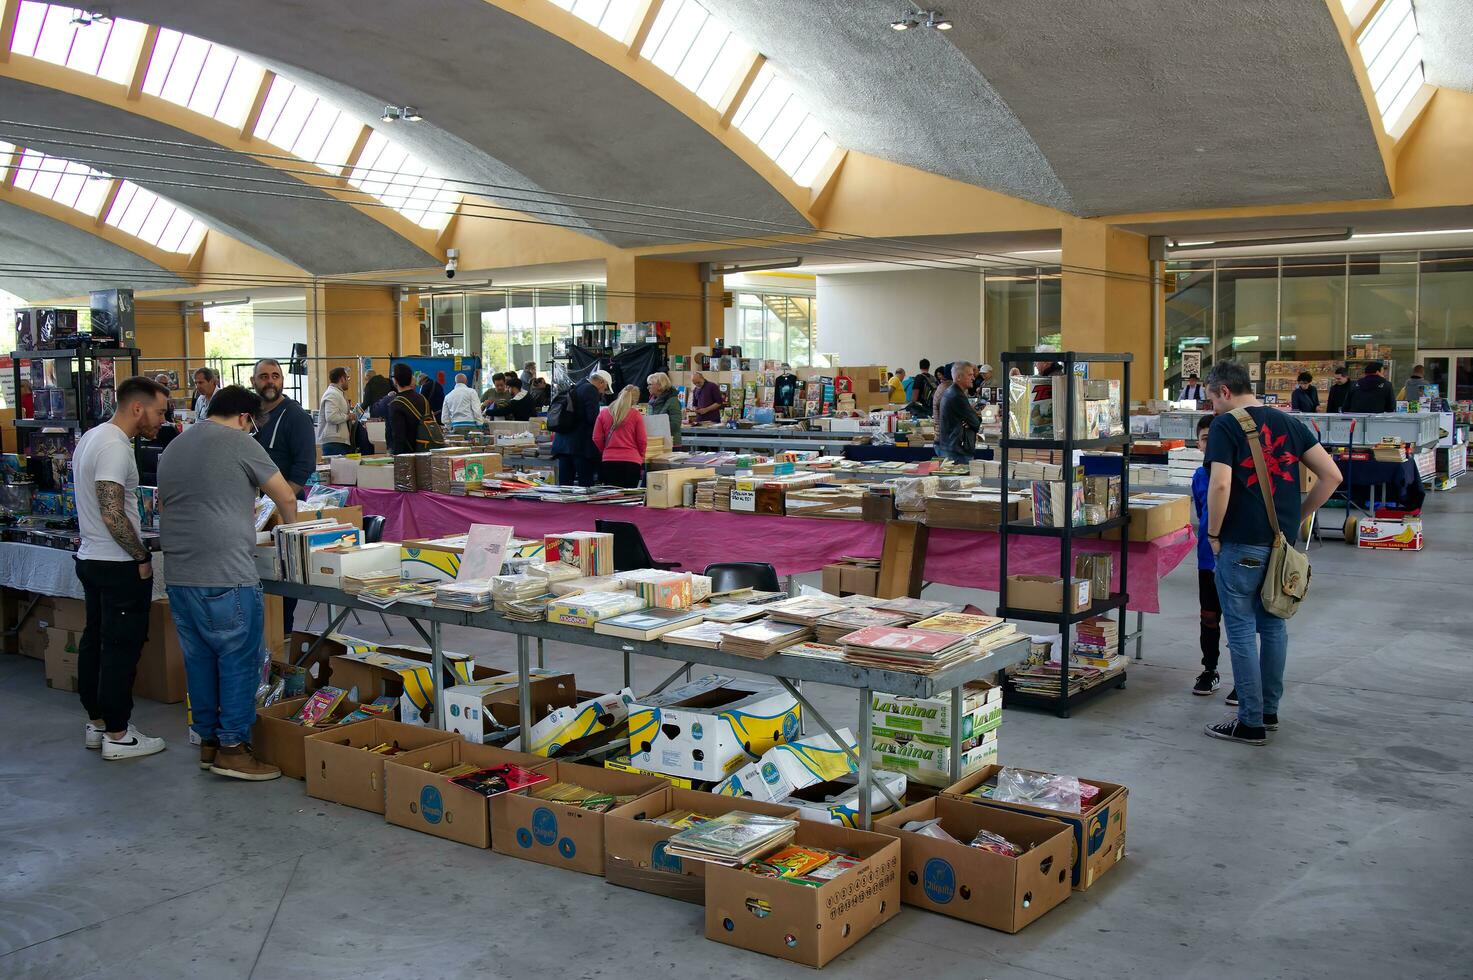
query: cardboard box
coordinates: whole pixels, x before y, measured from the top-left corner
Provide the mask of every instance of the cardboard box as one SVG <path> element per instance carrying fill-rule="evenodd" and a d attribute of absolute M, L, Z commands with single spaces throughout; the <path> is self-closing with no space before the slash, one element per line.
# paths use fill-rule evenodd
<path fill-rule="evenodd" d="M 490 848 L 492 841 L 492 814 L 512 793 L 490 799 L 456 784 L 439 774 L 453 765 L 470 764 L 483 768 L 512 763 L 532 770 L 548 765 L 547 760 L 495 747 L 450 740 L 387 759 L 384 768 L 384 815 L 389 823 L 479 848 Z"/>
<path fill-rule="evenodd" d="M 1192 522 L 1192 502 L 1189 494 L 1166 494 L 1142 493 L 1130 495 L 1128 510 L 1130 518 L 1128 529 L 1128 541 L 1149 541 L 1181 529 Z M 1120 529 L 1112 528 L 1102 535 L 1105 539 L 1119 540 Z"/>
<path fill-rule="evenodd" d="M 275 765 L 281 769 L 283 775 L 304 780 L 306 771 L 305 754 L 305 742 L 308 737 L 321 732 L 334 730 L 336 726 L 309 727 L 290 720 L 308 699 L 301 697 L 282 701 L 270 706 L 258 709 L 250 740 L 254 755 L 258 760 Z M 346 700 L 338 710 L 338 715 L 356 709 L 357 703 Z M 346 730 L 350 725 L 337 730 Z"/>
<path fill-rule="evenodd" d="M 877 593 L 879 578 L 879 569 L 875 567 L 866 567 L 840 561 L 823 567 L 821 583 L 823 591 L 833 595 L 842 596 L 856 594 L 873 596 Z"/>
<path fill-rule="evenodd" d="M 492 807 L 492 849 L 499 853 L 535 862 L 601 876 L 605 865 L 604 814 L 524 795 L 510 794 L 497 799 L 497 805 Z M 637 799 L 669 786 L 664 780 L 554 760 L 539 769 L 553 780 L 572 783 L 597 791 L 620 795 L 633 795 Z"/>
<path fill-rule="evenodd" d="M 831 780 L 797 789 L 776 801 L 796 808 L 803 820 L 858 828 L 861 824 L 859 779 L 857 773 L 850 773 Z M 908 787 L 907 776 L 903 773 L 876 769 L 874 776 L 876 783 L 883 785 L 896 800 L 903 801 Z M 870 787 L 871 817 L 877 817 L 896 810 L 878 784 Z"/>
<path fill-rule="evenodd" d="M 901 891 L 903 903 L 1014 934 L 1068 898 L 1072 840 L 1069 830 L 1056 822 L 988 807 L 978 807 L 943 795 L 921 802 L 876 821 L 876 832 L 896 835 L 901 844 Z M 1027 850 L 1016 858 L 968 846 L 982 828 L 998 834 Z M 906 822 L 941 819 L 940 827 L 961 843 L 950 842 L 900 829 Z"/>
<path fill-rule="evenodd" d="M 358 481 L 359 459 L 347 456 L 336 456 L 329 459 L 329 478 L 332 485 L 345 486 L 356 486 Z"/>
<path fill-rule="evenodd" d="M 872 738 L 875 765 L 886 770 L 904 774 L 909 782 L 943 788 L 951 783 L 951 750 L 949 745 L 928 741 L 909 735 L 877 735 Z M 997 764 L 998 758 L 998 736 L 995 730 L 978 737 L 970 747 L 962 749 L 959 774 L 970 774 L 985 765 Z"/>
<path fill-rule="evenodd" d="M 646 481 L 646 507 L 661 509 L 675 508 L 683 506 L 684 485 L 696 480 L 713 478 L 716 474 L 714 468 L 704 467 L 690 467 L 649 472 Z"/>
<path fill-rule="evenodd" d="M 78 652 L 81 636 L 81 632 L 57 627 L 45 628 L 44 660 L 46 685 L 54 689 L 73 692 L 78 691 Z"/>
<path fill-rule="evenodd" d="M 360 459 L 357 471 L 357 486 L 361 489 L 395 490 L 395 469 L 391 457 L 387 457 L 380 461 L 371 462 L 368 458 Z"/>
<path fill-rule="evenodd" d="M 390 757 L 365 751 L 365 747 L 387 742 L 411 750 L 458 739 L 454 734 L 379 718 L 311 731 L 304 740 L 304 765 L 307 792 L 310 796 L 378 813 L 385 813 L 384 778 L 385 763 Z"/>
<path fill-rule="evenodd" d="M 322 519 L 330 519 L 348 524 L 361 530 L 363 526 L 363 511 L 361 506 L 341 507 L 308 507 L 304 505 L 298 509 L 295 519 L 290 523 L 298 523 Z M 282 524 L 279 514 L 273 514 L 268 521 L 266 530 L 270 530 Z"/>
<path fill-rule="evenodd" d="M 1008 607 L 1058 613 L 1063 610 L 1064 583 L 1061 577 L 1042 575 L 1008 575 Z M 1087 579 L 1074 579 L 1070 592 L 1069 612 L 1078 612 L 1088 609 L 1091 604 L 1091 581 Z"/>
<path fill-rule="evenodd" d="M 796 811 L 789 807 L 747 799 L 718 796 L 689 789 L 667 787 L 608 813 L 605 818 L 605 876 L 610 883 L 695 904 L 705 904 L 705 863 L 665 854 L 665 844 L 678 830 L 651 822 L 647 819 L 675 810 L 686 809 L 711 817 L 734 811 L 749 812 L 796 819 Z"/>
<path fill-rule="evenodd" d="M 1081 815 L 1022 803 L 1003 802 L 967 796 L 967 792 L 979 786 L 998 772 L 1001 766 L 989 765 L 943 790 L 943 795 L 960 799 L 969 804 L 996 808 L 1057 821 L 1069 827 L 1073 833 L 1072 884 L 1074 890 L 1086 890 L 1123 858 L 1126 834 L 1128 789 L 1122 785 L 1080 776 L 1081 781 L 1097 786 L 1100 790 L 1096 803 Z"/>
<path fill-rule="evenodd" d="M 340 588 L 344 577 L 384 574 L 400 574 L 401 562 L 399 545 L 391 543 L 368 543 L 352 549 L 325 549 L 313 551 L 310 556 L 310 566 L 308 570 L 308 584 Z"/>
<path fill-rule="evenodd" d="M 499 678 L 448 687 L 445 693 L 447 728 L 469 743 L 484 744 L 490 734 L 520 725 L 518 677 L 512 673 Z M 540 719 L 560 708 L 574 706 L 578 697 L 574 675 L 531 668 L 530 684 L 531 718 Z"/>
<path fill-rule="evenodd" d="M 402 579 L 428 579 L 438 582 L 455 582 L 464 550 L 463 539 L 459 544 L 431 539 L 412 539 L 401 543 L 399 552 L 400 572 Z"/>
<path fill-rule="evenodd" d="M 881 563 L 878 572 L 878 590 L 872 594 L 880 598 L 919 597 L 921 589 L 928 541 L 928 528 L 923 524 L 896 520 L 887 522 L 882 546 Z"/>
<path fill-rule="evenodd" d="M 638 698 L 629 706 L 630 764 L 643 770 L 708 781 L 721 779 L 774 746 L 797 738 L 801 727 L 801 711 L 795 699 L 775 682 L 735 678 L 711 674 L 653 697 Z"/>
<path fill-rule="evenodd" d="M 47 628 L 33 615 L 21 624 L 17 636 L 17 646 L 19 654 L 32 659 L 44 661 L 47 644 Z"/>
<path fill-rule="evenodd" d="M 1369 519 L 1365 518 L 1354 520 L 1354 541 L 1358 548 L 1386 550 L 1421 551 L 1424 543 L 1421 517 L 1406 517 L 1398 520 L 1379 518 Z"/>
<path fill-rule="evenodd" d="M 409 648 L 380 647 L 365 649 L 348 649 L 330 656 L 328 677 L 318 681 L 353 692 L 356 687 L 358 702 L 370 702 L 381 696 L 397 697 L 399 701 L 399 721 L 411 724 L 424 724 L 433 712 L 435 699 L 432 657 L 428 652 Z M 466 655 L 446 652 L 447 690 L 456 683 L 468 683 L 503 674 L 500 670 L 479 667 Z"/>
<path fill-rule="evenodd" d="M 909 735 L 924 741 L 950 745 L 952 699 L 949 691 L 931 698 L 915 698 L 876 692 L 872 696 L 872 722 L 874 732 L 883 735 Z M 960 720 L 961 740 L 965 743 L 997 729 L 1002 719 L 1002 689 L 984 681 L 975 681 L 965 686 Z"/>
<path fill-rule="evenodd" d="M 149 637 L 141 653 L 135 676 L 133 691 L 135 696 L 166 703 L 180 703 L 187 694 L 187 679 L 182 649 L 167 599 L 153 601 L 150 608 Z"/>
<path fill-rule="evenodd" d="M 38 604 L 37 609 L 33 611 L 32 616 L 46 627 L 72 631 L 80 634 L 86 627 L 86 610 L 84 600 L 61 597 L 52 597 L 49 604 L 44 608 Z"/>
<path fill-rule="evenodd" d="M 898 913 L 900 901 L 900 841 L 892 836 L 815 823 L 801 822 L 793 843 L 853 853 L 860 859 L 858 865 L 821 887 L 757 876 L 741 869 L 712 865 L 706 869 L 706 938 L 726 944 L 759 952 L 816 968 L 822 967 Z"/>

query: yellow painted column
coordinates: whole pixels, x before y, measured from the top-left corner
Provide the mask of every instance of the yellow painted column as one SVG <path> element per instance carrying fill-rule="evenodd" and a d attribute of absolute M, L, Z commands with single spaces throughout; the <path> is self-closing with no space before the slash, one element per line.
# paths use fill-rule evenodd
<path fill-rule="evenodd" d="M 688 354 L 692 347 L 706 345 L 708 338 L 702 334 L 700 273 L 698 263 L 668 261 L 620 255 L 607 259 L 607 318 L 619 322 L 629 322 L 650 320 L 669 321 L 671 325 L 670 354 Z M 709 337 L 724 336 L 722 297 L 724 286 L 720 277 L 707 285 L 707 311 Z"/>
<path fill-rule="evenodd" d="M 1152 298 L 1147 238 L 1088 220 L 1067 221 L 1062 230 L 1062 272 L 1061 295 L 1062 342 L 1064 349 L 1085 352 L 1128 352 L 1134 355 L 1131 379 L 1132 398 L 1141 399 L 1150 397 L 1153 358 L 1157 356 L 1151 329 L 1150 305 Z M 1098 376 L 1119 377 L 1118 372 L 1100 369 Z"/>

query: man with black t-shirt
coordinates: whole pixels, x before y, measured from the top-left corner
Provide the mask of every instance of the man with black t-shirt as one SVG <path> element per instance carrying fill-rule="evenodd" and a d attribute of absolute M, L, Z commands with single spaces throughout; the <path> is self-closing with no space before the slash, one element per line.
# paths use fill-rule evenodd
<path fill-rule="evenodd" d="M 388 450 L 393 455 L 418 452 L 421 448 L 416 441 L 420 419 L 433 414 L 427 398 L 414 387 L 414 375 L 409 365 L 402 362 L 394 365 L 392 373 L 396 394 L 388 407 Z"/>
<path fill-rule="evenodd" d="M 1297 418 L 1261 404 L 1252 391 L 1246 367 L 1235 361 L 1220 361 L 1209 372 L 1205 386 L 1216 416 L 1209 431 L 1204 462 L 1209 474 L 1207 536 L 1216 556 L 1216 584 L 1231 657 L 1238 716 L 1205 729 L 1210 737 L 1259 745 L 1266 744 L 1266 731 L 1276 730 L 1288 645 L 1287 622 L 1266 612 L 1260 597 L 1274 536 L 1250 445 L 1234 410 L 1245 409 L 1256 425 L 1279 527 L 1290 547 L 1296 543 L 1301 523 L 1323 505 L 1340 480 L 1339 470 L 1310 429 Z M 1302 468 L 1307 466 L 1318 479 L 1309 494 L 1301 496 Z"/>

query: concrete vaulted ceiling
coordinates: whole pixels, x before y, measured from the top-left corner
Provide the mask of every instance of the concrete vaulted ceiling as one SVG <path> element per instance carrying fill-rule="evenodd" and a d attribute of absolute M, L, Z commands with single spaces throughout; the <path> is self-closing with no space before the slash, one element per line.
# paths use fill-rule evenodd
<path fill-rule="evenodd" d="M 110 285 L 131 286 L 142 276 L 151 286 L 187 285 L 184 280 L 148 260 L 97 235 L 23 207 L 0 201 L 0 283 L 7 290 L 34 301 L 77 295 Z M 59 271 L 74 268 L 88 271 L 83 275 L 72 276 Z"/>
<path fill-rule="evenodd" d="M 906 6 L 890 0 L 702 0 L 788 72 L 841 145 L 1084 215 L 1388 197 L 1390 189 L 1372 121 L 1326 0 L 1058 0 L 1048 4 L 958 3 L 943 6 L 955 29 L 894 32 L 887 26 Z"/>
<path fill-rule="evenodd" d="M 301 186 L 265 186 L 267 190 L 292 196 L 280 197 L 242 192 L 253 185 L 241 179 L 263 177 L 260 166 L 242 154 L 219 151 L 205 140 L 153 119 L 56 89 L 34 85 L 11 78 L 0 78 L 0 101 L 6 118 L 23 125 L 4 127 L 0 137 L 59 157 L 85 160 L 96 169 L 131 180 L 188 209 L 222 232 L 309 272 L 326 275 L 372 270 L 423 267 L 436 259 L 370 217 L 293 178 L 272 174 L 272 178 Z M 76 135 L 84 132 L 186 144 L 173 159 L 138 155 L 136 149 L 170 150 L 106 136 Z M 158 173 L 159 168 L 199 171 L 191 174 Z M 63 131 L 58 133 L 25 128 L 27 123 Z"/>
<path fill-rule="evenodd" d="M 1473 3 L 1468 0 L 1414 0 L 1414 8 L 1423 42 L 1423 60 L 1427 81 L 1432 84 L 1473 93 Z"/>
<path fill-rule="evenodd" d="M 172 28 L 236 47 L 371 120 L 386 103 L 416 106 L 426 121 L 392 128 L 392 137 L 448 176 L 550 194 L 566 193 L 801 225 L 809 224 L 777 189 L 691 118 L 621 72 L 569 42 L 484 0 L 258 0 L 246 3 L 211 0 L 182 4 L 172 0 L 128 0 L 110 5 L 113 14 Z M 650 244 L 670 239 L 643 217 L 619 222 L 611 214 L 589 219 L 601 227 L 592 229 L 569 216 L 567 209 L 555 209 L 550 220 L 570 223 L 619 245 Z"/>

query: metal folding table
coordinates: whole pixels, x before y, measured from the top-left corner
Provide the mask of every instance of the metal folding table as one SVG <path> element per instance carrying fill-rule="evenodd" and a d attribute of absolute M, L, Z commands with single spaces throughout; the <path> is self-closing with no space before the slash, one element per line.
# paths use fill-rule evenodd
<path fill-rule="evenodd" d="M 625 686 L 632 686 L 634 654 L 675 661 L 681 665 L 649 693 L 661 692 L 695 664 L 771 677 L 784 687 L 811 717 L 842 747 L 860 775 L 860 784 L 878 788 L 893 805 L 901 805 L 882 783 L 872 777 L 871 710 L 874 691 L 928 699 L 950 690 L 954 706 L 963 704 L 965 684 L 987 678 L 1027 657 L 1030 645 L 1026 637 L 975 658 L 968 659 L 925 675 L 780 654 L 760 660 L 737 656 L 720 650 L 651 641 L 635 641 L 553 623 L 512 621 L 494 612 L 469 612 L 404 601 L 383 609 L 338 589 L 283 581 L 262 581 L 266 593 L 325 604 L 330 608 L 328 627 L 297 660 L 306 661 L 326 636 L 338 629 L 351 610 L 382 612 L 406 618 L 431 648 L 435 684 L 435 727 L 444 728 L 443 681 L 445 666 L 441 629 L 449 625 L 509 633 L 516 637 L 521 732 L 531 731 L 530 660 L 534 640 L 540 653 L 543 640 L 553 640 L 621 652 Z M 859 693 L 858 753 L 838 739 L 836 730 L 803 694 L 800 685 L 803 681 L 853 689 Z M 961 710 L 951 711 L 951 781 L 961 779 Z M 871 824 L 871 792 L 859 792 L 860 821 L 867 830 Z"/>

